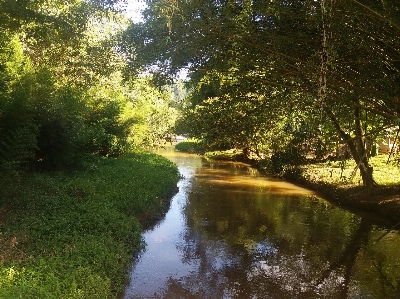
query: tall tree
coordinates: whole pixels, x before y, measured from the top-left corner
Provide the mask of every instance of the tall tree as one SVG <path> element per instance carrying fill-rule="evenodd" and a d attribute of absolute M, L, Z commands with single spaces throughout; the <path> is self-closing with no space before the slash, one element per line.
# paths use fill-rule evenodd
<path fill-rule="evenodd" d="M 123 59 L 117 51 L 114 36 L 124 25 L 123 18 L 118 15 L 111 6 L 119 1 L 5 1 L 0 2 L 1 27 L 0 42 L 0 129 L 0 154 L 1 166 L 33 159 L 49 166 L 59 166 L 74 163 L 87 153 L 113 154 L 120 151 L 123 139 L 127 138 L 125 124 L 121 122 L 120 115 L 127 99 L 123 99 L 122 77 L 117 74 L 122 70 Z M 17 160 L 12 153 L 18 148 L 20 154 Z M 95 114 L 103 116 L 101 120 L 94 118 Z"/>
<path fill-rule="evenodd" d="M 329 122 L 336 130 L 339 138 L 347 144 L 359 168 L 365 185 L 372 185 L 372 172 L 368 160 L 368 146 L 376 135 L 386 127 L 396 125 L 399 118 L 398 95 L 398 75 L 399 35 L 398 13 L 400 5 L 395 1 L 329 1 L 325 0 L 313 1 L 298 0 L 284 1 L 214 1 L 203 0 L 199 1 L 147 1 L 149 7 L 145 12 L 145 22 L 127 29 L 125 45 L 134 45 L 136 56 L 132 62 L 141 65 L 145 63 L 160 74 L 173 74 L 183 67 L 192 70 L 191 77 L 196 82 L 201 82 L 207 73 L 216 72 L 236 82 L 230 96 L 237 103 L 241 103 L 243 97 L 231 94 L 253 94 L 264 97 L 265 101 L 277 101 L 271 106 L 281 109 L 302 111 L 307 108 L 319 115 L 319 125 Z M 302 97 L 288 97 L 286 101 L 271 96 L 272 86 Z M 249 120 L 247 130 L 250 136 L 254 126 L 249 118 L 242 118 L 243 123 Z M 216 96 L 215 90 L 205 95 L 202 100 Z M 229 109 L 236 106 L 232 104 Z"/>

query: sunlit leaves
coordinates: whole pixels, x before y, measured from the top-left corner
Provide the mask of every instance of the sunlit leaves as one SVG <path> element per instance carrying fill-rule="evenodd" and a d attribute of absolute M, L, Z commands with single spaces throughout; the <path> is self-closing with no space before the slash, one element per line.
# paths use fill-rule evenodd
<path fill-rule="evenodd" d="M 130 101 L 127 105 L 125 115 L 129 115 L 133 120 L 134 122 L 131 129 L 130 139 L 133 144 L 137 146 L 150 146 L 158 142 L 169 133 L 172 133 L 176 121 L 178 116 L 178 110 L 173 107 L 173 100 L 174 94 L 172 89 L 166 87 L 162 90 L 160 90 L 151 85 L 151 79 L 144 77 L 134 81 L 130 89 L 129 96 Z"/>

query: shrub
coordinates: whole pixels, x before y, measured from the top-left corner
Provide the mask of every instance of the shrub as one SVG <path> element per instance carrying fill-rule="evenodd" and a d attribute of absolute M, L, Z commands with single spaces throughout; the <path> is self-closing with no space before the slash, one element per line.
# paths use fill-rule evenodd
<path fill-rule="evenodd" d="M 283 176 L 286 170 L 292 169 L 289 171 L 293 173 L 293 166 L 298 166 L 302 164 L 305 160 L 304 156 L 302 156 L 297 148 L 291 148 L 285 151 L 278 151 L 274 153 L 271 157 L 263 160 L 260 164 L 260 168 L 264 171 L 271 174 Z M 300 170 L 296 170 L 297 172 Z"/>
<path fill-rule="evenodd" d="M 37 132 L 37 128 L 33 125 L 26 124 L 26 125 L 17 127 L 9 131 L 2 135 L 0 130 L 1 139 L 0 137 L 0 171 L 3 171 L 7 169 L 11 169 L 16 170 L 23 166 L 27 163 L 32 160 L 38 147 L 36 141 Z"/>
<path fill-rule="evenodd" d="M 195 139 L 187 139 L 189 140 L 182 141 L 178 143 L 175 145 L 175 149 L 182 152 L 195 153 L 202 153 L 203 151 L 203 150 L 201 142 Z"/>

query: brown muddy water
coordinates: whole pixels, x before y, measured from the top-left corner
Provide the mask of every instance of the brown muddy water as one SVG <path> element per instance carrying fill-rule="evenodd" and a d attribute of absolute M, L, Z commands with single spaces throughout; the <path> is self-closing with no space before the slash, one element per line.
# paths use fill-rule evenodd
<path fill-rule="evenodd" d="M 372 298 L 377 299 L 400 298 L 400 231 L 388 231 L 365 216 L 359 216 L 335 206 L 316 196 L 311 192 L 288 183 L 266 177 L 244 164 L 227 162 L 210 163 L 196 155 L 175 152 L 172 147 L 158 152 L 177 164 L 183 177 L 179 183 L 179 191 L 172 199 L 170 209 L 163 220 L 142 235 L 147 246 L 133 262 L 129 281 L 123 299 L 146 298 L 202 298 L 275 298 L 279 299 L 294 298 Z"/>

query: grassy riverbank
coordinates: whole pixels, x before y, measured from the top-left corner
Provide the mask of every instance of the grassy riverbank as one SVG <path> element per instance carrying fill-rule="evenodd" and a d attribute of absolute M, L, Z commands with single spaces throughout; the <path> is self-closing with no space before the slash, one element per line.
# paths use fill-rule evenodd
<path fill-rule="evenodd" d="M 400 216 L 400 166 L 392 163 L 387 163 L 388 155 L 379 155 L 370 159 L 371 165 L 374 169 L 373 175 L 375 180 L 378 185 L 373 187 L 372 190 L 367 190 L 361 186 L 362 181 L 357 168 L 353 175 L 356 164 L 352 159 L 341 161 L 330 161 L 317 163 L 304 160 L 298 165 L 294 166 L 289 166 L 279 162 L 268 159 L 262 161 L 248 160 L 243 156 L 243 152 L 239 150 L 229 150 L 227 151 L 207 152 L 203 155 L 209 159 L 221 160 L 244 161 L 249 163 L 268 174 L 277 175 L 288 181 L 302 185 L 317 192 L 326 199 L 334 203 L 353 210 L 360 213 L 366 212 L 375 216 L 381 219 L 389 225 L 395 225 L 399 226 Z M 177 144 L 177 148 L 182 151 L 195 151 L 198 141 L 194 142 L 189 140 L 182 144 Z"/>
<path fill-rule="evenodd" d="M 290 171 L 284 176 L 287 180 L 301 184 L 318 192 L 327 199 L 333 202 L 356 211 L 361 212 L 365 211 L 383 220 L 389 224 L 397 225 L 400 220 L 400 167 L 392 163 L 387 164 L 387 155 L 380 155 L 370 158 L 370 163 L 374 170 L 373 175 L 377 185 L 370 190 L 366 190 L 362 185 L 362 180 L 357 169 L 355 176 L 353 172 L 356 166 L 355 162 L 351 160 L 314 163 L 303 165 L 299 167 L 300 171 L 296 171 L 295 175 L 291 175 Z"/>
<path fill-rule="evenodd" d="M 151 218 L 165 210 L 169 203 L 169 199 L 175 190 L 179 174 L 175 165 L 164 158 L 151 154 L 140 152 L 113 159 L 102 159 L 91 165 L 84 171 L 69 173 L 46 173 L 23 175 L 15 173 L 9 173 L 0 179 L 0 298 L 116 298 L 118 292 L 122 290 L 126 282 L 128 269 L 133 256 L 142 247 L 141 229 Z"/>
<path fill-rule="evenodd" d="M 362 181 L 358 169 L 354 172 L 356 165 L 353 160 L 323 162 L 319 163 L 307 162 L 301 165 L 289 167 L 284 167 L 280 174 L 285 180 L 302 185 L 319 193 L 321 196 L 330 201 L 359 213 L 367 212 L 369 214 L 379 218 L 389 226 L 397 224 L 400 220 L 400 167 L 393 164 L 386 164 L 387 155 L 380 155 L 370 159 L 371 166 L 374 166 L 374 178 L 378 185 L 369 190 L 362 186 Z"/>

